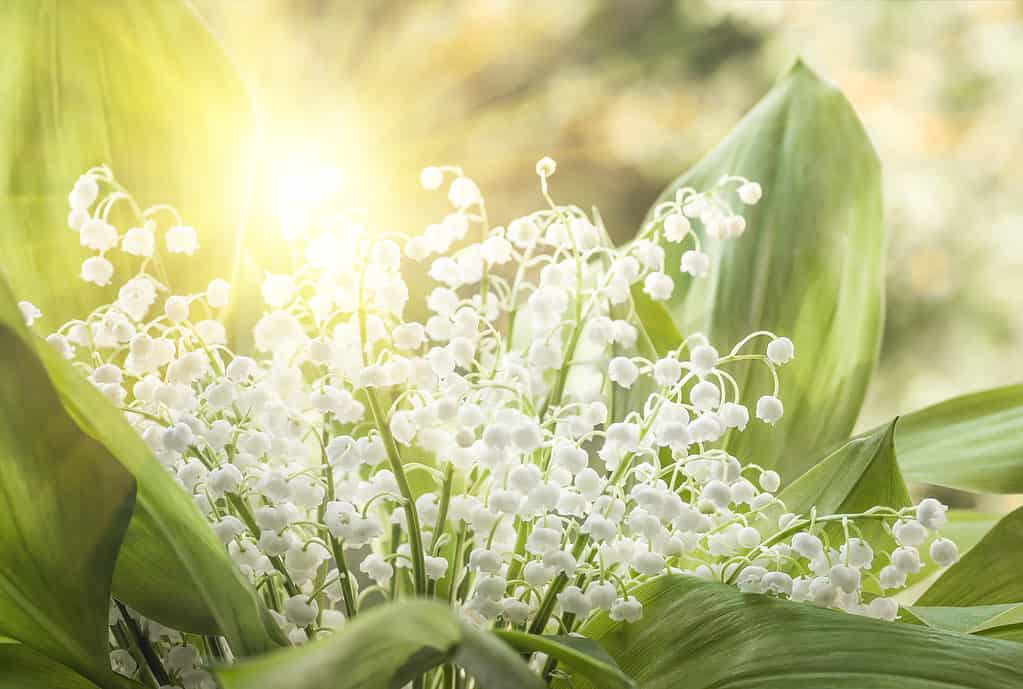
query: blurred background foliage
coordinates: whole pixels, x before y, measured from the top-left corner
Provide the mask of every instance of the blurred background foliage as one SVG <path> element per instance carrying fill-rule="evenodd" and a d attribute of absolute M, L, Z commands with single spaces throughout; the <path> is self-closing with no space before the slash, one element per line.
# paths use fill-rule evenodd
<path fill-rule="evenodd" d="M 410 231 L 444 213 L 443 197 L 417 188 L 417 170 L 434 162 L 460 164 L 479 181 L 499 224 L 539 204 L 532 164 L 545 153 L 560 161 L 553 188 L 559 201 L 598 207 L 615 239 L 627 240 L 662 188 L 720 140 L 798 54 L 841 86 L 867 125 L 885 169 L 885 203 L 889 237 L 887 327 L 881 360 L 860 424 L 862 428 L 952 395 L 1023 380 L 1023 58 L 1023 3 L 1014 1 L 814 2 L 755 0 L 625 0 L 416 2 L 300 0 L 193 0 L 249 81 L 262 114 L 266 141 L 264 155 L 286 182 L 288 170 L 326 164 L 340 168 L 346 201 L 371 208 L 376 220 Z M 275 232 L 256 215 L 256 232 Z"/>

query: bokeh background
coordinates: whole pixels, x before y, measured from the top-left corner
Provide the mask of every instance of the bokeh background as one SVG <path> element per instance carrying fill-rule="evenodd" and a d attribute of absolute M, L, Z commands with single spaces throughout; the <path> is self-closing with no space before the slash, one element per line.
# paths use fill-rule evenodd
<path fill-rule="evenodd" d="M 1023 380 L 1023 37 L 1023 3 L 1012 0 L 833 2 L 749 0 L 479 0 L 420 2 L 297 0 L 194 0 L 248 81 L 264 115 L 266 154 L 284 174 L 290 166 L 333 166 L 341 170 L 344 194 L 390 224 L 421 223 L 443 207 L 416 187 L 417 171 L 429 163 L 458 163 L 481 183 L 498 223 L 539 204 L 532 167 L 543 153 L 560 161 L 555 185 L 558 201 L 598 206 L 615 238 L 628 239 L 662 187 L 717 143 L 798 54 L 841 86 L 865 122 L 884 165 L 886 217 L 889 234 L 887 327 L 881 360 L 860 424 L 861 428 L 952 395 Z"/>

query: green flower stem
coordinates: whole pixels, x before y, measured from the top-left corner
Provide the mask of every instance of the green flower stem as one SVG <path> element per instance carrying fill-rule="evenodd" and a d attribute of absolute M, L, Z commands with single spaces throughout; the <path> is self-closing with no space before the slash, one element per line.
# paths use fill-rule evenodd
<path fill-rule="evenodd" d="M 441 493 L 437 517 L 434 526 L 432 537 L 431 552 L 436 557 L 439 553 L 438 543 L 445 530 L 451 495 L 454 473 L 454 468 L 452 462 L 447 462 L 444 468 Z M 439 581 L 431 581 L 428 585 L 428 595 L 434 596 Z M 453 570 L 458 565 L 453 565 L 449 569 Z M 459 557 L 456 552 L 455 558 Z"/>
<path fill-rule="evenodd" d="M 251 512 L 240 495 L 232 493 L 227 493 L 226 497 L 254 538 L 259 539 L 260 530 Z M 280 556 L 268 556 L 270 561 L 275 570 L 282 575 L 284 587 L 289 596 L 299 595 L 301 591 L 292 578 Z M 308 625 L 305 629 L 307 637 L 311 640 L 315 638 L 315 628 Z"/>
<path fill-rule="evenodd" d="M 439 540 L 441 534 L 445 531 L 453 484 L 454 472 L 454 467 L 451 462 L 447 462 L 444 468 L 442 484 L 442 490 L 438 509 L 438 513 L 433 532 L 433 543 L 436 544 Z M 436 549 L 434 546 L 434 553 L 436 556 Z"/>
<path fill-rule="evenodd" d="M 336 539 L 333 534 L 329 533 L 328 543 L 340 575 L 339 583 L 345 608 L 346 618 L 351 619 L 357 615 L 358 607 L 350 573 L 344 555 L 343 544 Z M 318 520 L 320 524 L 325 523 L 324 518 L 327 502 L 335 500 L 335 491 L 333 469 L 329 461 L 326 451 L 329 436 L 326 426 L 327 420 L 324 414 L 324 428 L 320 439 L 322 463 L 326 485 L 325 499 L 318 509 Z"/>
<path fill-rule="evenodd" d="M 414 591 L 417 596 L 425 596 L 427 591 L 425 561 L 419 520 L 414 498 L 404 470 L 399 448 L 391 433 L 386 417 L 382 412 L 373 389 L 365 389 L 365 395 L 375 426 L 380 434 L 385 446 L 391 470 L 404 500 L 404 507 L 409 533 L 409 543 L 412 563 Z M 358 313 L 362 363 L 367 364 L 366 351 L 367 315 L 364 296 L 365 278 L 367 261 L 360 273 L 358 292 Z M 396 551 L 397 545 L 396 541 L 394 545 Z"/>
<path fill-rule="evenodd" d="M 457 534 L 453 552 L 454 558 L 450 572 L 445 575 L 450 577 L 447 592 L 447 600 L 449 604 L 453 603 L 456 589 L 461 582 L 456 578 L 463 564 L 463 555 L 462 551 L 464 547 L 466 535 L 466 528 L 464 523 L 460 523 L 460 527 Z"/>
<path fill-rule="evenodd" d="M 221 639 L 219 637 L 210 635 L 204 635 L 203 639 L 211 655 L 217 662 L 226 663 L 227 659 Z"/>
<path fill-rule="evenodd" d="M 542 634 L 556 604 L 556 598 L 567 583 L 569 577 L 562 571 L 551 584 L 539 608 L 536 616 L 530 626 L 528 632 L 532 634 Z M 580 534 L 577 539 L 573 548 L 572 555 L 577 561 L 589 543 L 589 534 Z"/>
<path fill-rule="evenodd" d="M 345 614 L 350 619 L 356 616 L 358 607 L 350 573 L 345 560 L 343 552 L 343 546 L 332 534 L 329 539 L 330 549 L 338 568 L 339 574 L 339 583 L 345 608 Z"/>
<path fill-rule="evenodd" d="M 529 534 L 529 525 L 523 520 L 516 518 L 517 524 L 517 537 L 514 549 L 515 555 L 524 555 L 526 542 Z M 509 565 L 506 578 L 509 582 L 519 578 L 525 557 L 515 557 Z"/>
<path fill-rule="evenodd" d="M 417 596 L 424 596 L 427 592 L 425 562 L 420 524 L 414 498 L 404 470 L 400 452 L 380 409 L 373 390 L 366 390 L 366 397 L 376 426 L 384 443 L 391 470 L 404 500 L 403 504 L 409 531 L 409 543 L 412 560 L 414 591 Z"/>
<path fill-rule="evenodd" d="M 146 669 L 157 687 L 169 684 L 169 677 L 163 665 L 147 637 L 143 634 L 136 621 L 131 616 L 125 605 L 119 601 L 115 600 L 115 604 L 119 611 L 122 619 L 123 628 L 127 635 L 127 639 L 134 656 L 136 652 L 143 662 L 139 664 Z"/>
<path fill-rule="evenodd" d="M 841 521 L 847 519 L 853 520 L 858 519 L 870 519 L 887 520 L 899 518 L 897 511 L 887 511 L 881 512 L 869 511 L 860 513 L 829 515 L 818 517 L 812 520 L 807 518 L 797 518 L 785 529 L 771 536 L 745 556 L 738 562 L 751 562 L 769 547 L 813 524 Z M 738 566 L 725 583 L 734 584 L 744 567 Z"/>

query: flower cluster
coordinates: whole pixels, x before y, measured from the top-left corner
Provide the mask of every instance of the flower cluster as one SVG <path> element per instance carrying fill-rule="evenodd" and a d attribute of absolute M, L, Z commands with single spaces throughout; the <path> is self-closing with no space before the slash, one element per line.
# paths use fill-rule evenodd
<path fill-rule="evenodd" d="M 742 208 L 760 201 L 761 186 L 741 177 L 725 177 L 709 192 L 685 188 L 656 208 L 632 243 L 614 248 L 597 217 L 554 201 L 548 185 L 557 165 L 547 157 L 536 165 L 546 208 L 492 227 L 479 186 L 456 167 L 427 167 L 420 178 L 427 190 L 446 186 L 453 212 L 413 236 L 370 231 L 360 213 L 345 210 L 318 218 L 293 240 L 302 262 L 286 273 L 266 274 L 261 288 L 267 311 L 253 327 L 254 352 L 235 352 L 217 315 L 232 299 L 232 287 L 218 278 L 201 294 L 178 294 L 160 278 L 157 215 L 174 222 L 162 235 L 167 252 L 191 254 L 197 237 L 167 206 L 141 210 L 105 167 L 92 169 L 74 184 L 68 225 L 95 252 L 82 266 L 82 278 L 103 286 L 114 278 L 106 253 L 117 249 L 143 259 L 139 272 L 122 283 L 115 301 L 65 325 L 47 339 L 117 406 L 204 514 L 238 566 L 254 582 L 293 644 L 315 637 L 381 600 L 410 595 L 443 598 L 474 623 L 541 632 L 570 632 L 597 610 L 631 623 L 644 615 L 634 589 L 655 576 L 681 572 L 736 584 L 739 588 L 893 620 L 899 608 L 887 595 L 922 567 L 918 549 L 944 521 L 944 507 L 930 499 L 906 511 L 880 508 L 853 515 L 792 515 L 779 500 L 780 475 L 723 449 L 725 439 L 755 423 L 774 424 L 784 415 L 777 370 L 796 355 L 790 339 L 756 331 L 722 352 L 702 334 L 690 334 L 669 351 L 656 352 L 636 314 L 635 299 L 668 300 L 676 287 L 673 275 L 705 276 L 712 264 L 700 241 L 732 242 L 747 230 Z M 150 637 L 162 650 L 171 680 L 187 687 L 204 685 L 195 644 L 150 621 Z M 743 399 L 731 366 L 763 365 L 774 384 L 756 399 Z M 117 201 L 130 205 L 140 224 L 121 235 L 107 220 Z M 930 545 L 930 557 L 941 566 L 956 560 L 955 544 L 941 538 Z M 416 301 L 406 277 L 416 263 L 428 274 L 429 285 L 415 285 Z M 668 266 L 664 244 L 683 244 L 679 264 Z M 885 542 L 871 542 L 860 529 L 880 523 Z M 134 671 L 121 645 L 114 666 Z M 133 621 L 119 614 L 113 628 Z"/>

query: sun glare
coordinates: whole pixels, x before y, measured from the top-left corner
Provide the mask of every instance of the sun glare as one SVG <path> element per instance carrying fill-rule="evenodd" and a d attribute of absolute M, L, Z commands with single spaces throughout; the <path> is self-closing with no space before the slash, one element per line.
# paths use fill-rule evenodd
<path fill-rule="evenodd" d="M 294 156 L 274 166 L 272 201 L 274 214 L 280 225 L 283 235 L 288 239 L 293 239 L 306 230 L 312 217 L 325 206 L 334 201 L 342 187 L 344 180 L 343 172 L 339 167 L 316 160 L 312 157 L 304 157 Z"/>

